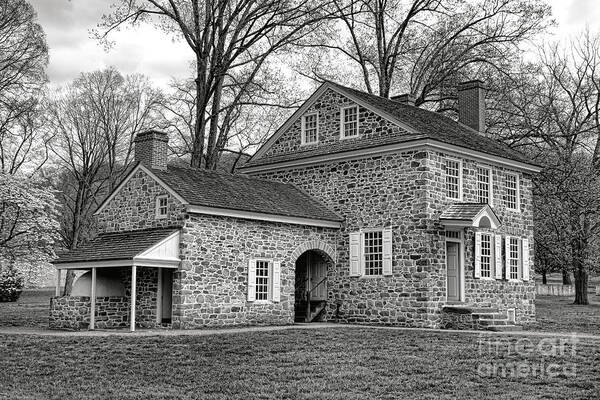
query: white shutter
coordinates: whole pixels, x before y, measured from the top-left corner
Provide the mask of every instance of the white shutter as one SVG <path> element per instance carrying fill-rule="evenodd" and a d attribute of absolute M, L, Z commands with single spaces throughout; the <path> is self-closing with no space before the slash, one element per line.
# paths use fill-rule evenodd
<path fill-rule="evenodd" d="M 248 265 L 248 288 L 247 301 L 255 301 L 256 297 L 256 259 L 250 259 Z"/>
<path fill-rule="evenodd" d="M 506 267 L 505 275 L 506 275 L 505 279 L 508 280 L 510 279 L 510 246 L 511 236 L 506 235 L 508 236 L 505 236 L 505 269 Z"/>
<path fill-rule="evenodd" d="M 358 231 L 354 233 L 350 233 L 350 276 L 359 276 L 361 268 L 360 267 L 361 263 L 360 262 L 361 235 Z"/>
<path fill-rule="evenodd" d="M 476 278 L 480 278 L 481 276 L 481 249 L 482 233 L 480 232 L 476 232 L 475 235 L 475 253 L 474 258 L 475 256 L 474 271 L 474 277 Z"/>
<path fill-rule="evenodd" d="M 521 240 L 522 248 L 522 252 L 521 256 L 522 260 L 522 280 L 524 281 L 528 281 L 529 279 L 529 245 L 528 240 L 529 239 L 525 238 Z"/>
<path fill-rule="evenodd" d="M 501 280 L 503 277 L 503 272 L 502 251 L 502 236 L 500 235 L 495 235 L 495 278 Z"/>
<path fill-rule="evenodd" d="M 383 230 L 383 275 L 392 275 L 392 245 L 393 237 L 391 228 L 387 228 Z"/>
<path fill-rule="evenodd" d="M 272 285 L 272 301 L 275 302 L 279 302 L 280 300 L 280 290 L 281 268 L 281 262 L 279 261 L 275 261 L 273 262 Z"/>

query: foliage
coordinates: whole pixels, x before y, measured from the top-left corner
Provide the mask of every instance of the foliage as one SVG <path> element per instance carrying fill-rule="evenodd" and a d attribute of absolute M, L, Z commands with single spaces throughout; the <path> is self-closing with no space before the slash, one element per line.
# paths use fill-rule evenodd
<path fill-rule="evenodd" d="M 14 173 L 24 168 L 30 169 L 30 173 L 44 164 L 48 155 L 46 144 L 47 139 L 40 130 L 41 122 L 40 100 L 46 79 L 45 68 L 48 62 L 48 51 L 43 30 L 36 21 L 37 16 L 32 6 L 24 0 L 0 0 L 0 171 L 7 173 Z"/>
<path fill-rule="evenodd" d="M 54 251 L 58 237 L 58 205 L 54 190 L 48 188 L 48 184 L 37 178 L 31 178 L 18 174 L 13 175 L 0 173 L 0 265 L 4 268 L 18 271 L 21 277 L 27 278 L 28 284 L 35 284 L 40 272 L 51 259 L 55 257 Z"/>
<path fill-rule="evenodd" d="M 0 302 L 6 301 L 11 302 L 16 301 L 19 297 L 22 289 L 24 285 L 24 279 L 14 266 L 8 265 L 9 266 L 4 266 L 0 264 Z"/>
<path fill-rule="evenodd" d="M 230 128 L 247 105 L 268 104 L 276 95 L 270 79 L 264 79 L 269 73 L 269 60 L 274 56 L 285 52 L 329 13 L 324 1 L 290 1 L 268 0 L 259 2 L 251 0 L 219 0 L 215 1 L 189 0 L 164 1 L 160 0 L 121 0 L 116 3 L 113 13 L 104 17 L 105 37 L 110 31 L 128 23 L 150 22 L 183 39 L 188 45 L 195 58 L 192 98 L 194 103 L 192 119 L 188 120 L 188 125 L 193 124 L 188 146 L 191 150 L 191 166 L 196 167 L 216 168 L 221 151 L 228 145 Z"/>

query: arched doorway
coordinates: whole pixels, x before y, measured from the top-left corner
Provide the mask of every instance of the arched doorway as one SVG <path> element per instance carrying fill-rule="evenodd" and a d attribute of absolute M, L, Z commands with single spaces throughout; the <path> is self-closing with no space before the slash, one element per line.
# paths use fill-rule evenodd
<path fill-rule="evenodd" d="M 327 278 L 328 270 L 333 267 L 333 261 L 329 255 L 321 250 L 312 249 L 304 252 L 297 258 L 295 266 L 295 322 L 310 322 L 322 320 L 325 309 L 327 305 L 328 291 Z"/>

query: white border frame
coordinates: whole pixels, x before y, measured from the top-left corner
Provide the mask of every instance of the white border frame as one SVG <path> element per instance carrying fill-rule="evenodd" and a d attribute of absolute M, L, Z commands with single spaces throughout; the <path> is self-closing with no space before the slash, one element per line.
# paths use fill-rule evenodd
<path fill-rule="evenodd" d="M 476 166 L 476 175 L 475 173 L 476 178 L 477 192 L 477 197 L 479 194 L 479 186 L 478 188 L 479 182 L 479 176 L 478 169 L 484 169 L 488 171 L 488 181 L 489 186 L 488 193 L 489 198 L 487 204 L 491 207 L 493 207 L 494 201 L 493 177 L 493 169 L 491 166 L 480 164 L 482 165 L 478 164 Z"/>
<path fill-rule="evenodd" d="M 319 143 L 319 115 L 318 110 L 314 112 L 307 113 L 301 117 L 301 146 L 314 145 Z M 315 116 L 316 118 L 316 141 L 312 142 L 307 142 L 306 139 L 306 118 L 310 116 Z"/>
<path fill-rule="evenodd" d="M 463 163 L 462 159 L 457 158 L 453 157 L 449 157 L 445 156 L 444 159 L 444 166 L 443 164 L 444 172 L 443 176 L 444 180 L 444 187 L 445 195 L 446 199 L 451 200 L 455 200 L 461 202 L 463 201 L 463 186 L 464 182 L 463 175 Z M 459 168 L 459 186 L 458 190 L 459 196 L 458 198 L 453 198 L 448 196 L 446 185 L 446 177 L 447 177 L 445 169 L 446 169 L 446 162 L 449 161 L 458 162 Z"/>
<path fill-rule="evenodd" d="M 340 140 L 352 139 L 360 137 L 360 108 L 358 104 L 355 104 L 347 106 L 340 106 Z M 344 125 L 344 111 L 355 107 L 356 111 L 356 119 L 357 117 L 356 126 L 356 135 L 350 136 L 345 136 Z"/>
<path fill-rule="evenodd" d="M 519 212 L 521 211 L 520 190 L 520 177 L 518 173 L 514 172 L 507 172 L 505 173 L 506 177 L 505 178 L 509 176 L 514 176 L 516 179 L 516 208 L 512 208 L 508 206 L 506 201 L 505 200 L 504 205 L 506 209 L 512 211 Z M 506 192 L 508 188 L 507 187 L 506 181 L 505 179 L 504 189 L 505 193 Z"/>
<path fill-rule="evenodd" d="M 155 201 L 155 219 L 167 219 L 168 217 L 169 212 L 168 199 L 168 195 L 166 194 L 162 194 L 164 195 L 160 195 L 156 196 Z M 160 200 L 163 200 L 161 199 L 166 199 L 167 201 L 165 214 L 160 214 L 160 208 L 161 210 L 160 204 Z"/>
<path fill-rule="evenodd" d="M 444 246 L 444 258 L 446 270 L 446 277 L 445 281 L 446 289 L 446 302 L 454 302 L 457 300 L 449 300 L 448 297 L 447 265 L 447 250 L 446 243 L 448 242 L 459 243 L 459 272 L 458 270 L 459 278 L 459 298 L 458 302 L 464 303 L 466 298 L 465 295 L 465 282 L 466 278 L 465 274 L 464 257 L 465 259 L 464 250 L 464 234 L 462 230 L 446 229 L 446 231 L 458 231 L 460 235 L 459 239 L 445 237 Z"/>

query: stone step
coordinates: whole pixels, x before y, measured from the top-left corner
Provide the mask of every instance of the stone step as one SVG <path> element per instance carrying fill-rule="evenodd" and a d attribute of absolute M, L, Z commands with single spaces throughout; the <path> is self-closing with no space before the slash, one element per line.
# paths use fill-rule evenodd
<path fill-rule="evenodd" d="M 504 325 L 502 326 L 510 325 L 511 323 L 508 319 L 504 318 L 505 319 L 495 319 L 483 320 L 479 320 L 479 323 L 484 326 Z"/>
<path fill-rule="evenodd" d="M 441 309 L 445 312 L 455 313 L 462 314 L 481 314 L 498 313 L 499 311 L 498 309 L 489 307 L 477 307 L 461 305 L 446 305 Z"/>
<path fill-rule="evenodd" d="M 511 325 L 491 325 L 486 327 L 486 330 L 498 332 L 507 332 L 522 331 L 524 327 L 516 325 L 515 325 L 509 324 Z"/>

